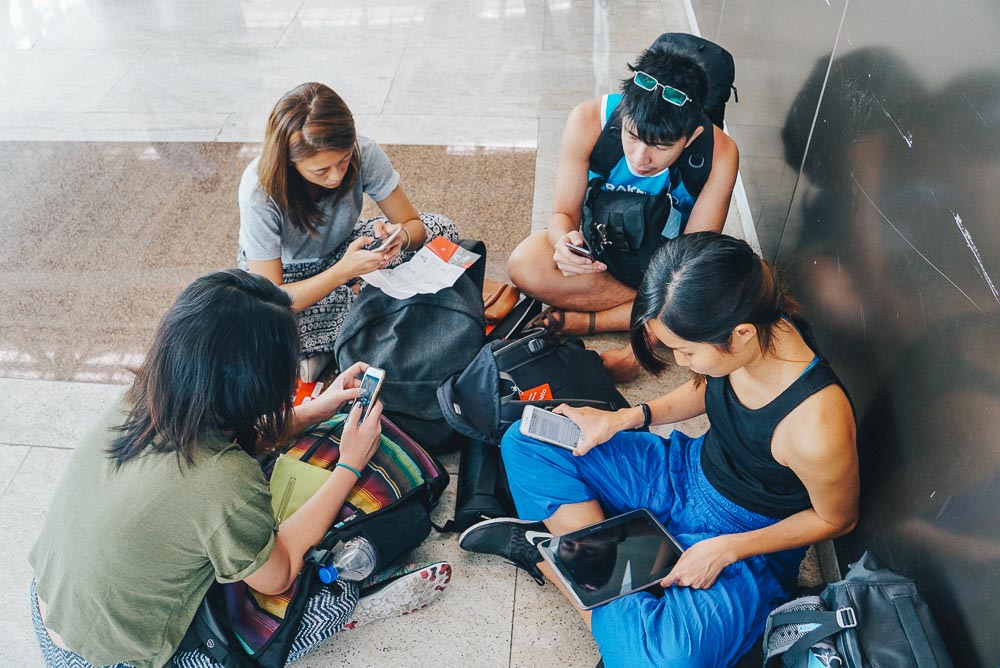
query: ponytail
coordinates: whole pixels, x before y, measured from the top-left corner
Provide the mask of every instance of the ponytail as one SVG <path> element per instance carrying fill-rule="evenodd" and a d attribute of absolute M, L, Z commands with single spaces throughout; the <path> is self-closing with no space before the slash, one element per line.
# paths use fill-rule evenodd
<path fill-rule="evenodd" d="M 728 353 L 733 331 L 739 324 L 747 323 L 755 326 L 761 350 L 772 350 L 774 328 L 783 318 L 798 319 L 800 306 L 789 294 L 772 266 L 756 254 L 745 241 L 712 232 L 699 232 L 684 235 L 664 243 L 654 256 L 646 272 L 634 302 L 631 319 L 630 340 L 638 361 L 647 370 L 658 373 L 666 368 L 668 361 L 655 353 L 658 341 L 648 332 L 647 323 L 655 318 L 675 335 L 687 341 L 713 344 Z"/>

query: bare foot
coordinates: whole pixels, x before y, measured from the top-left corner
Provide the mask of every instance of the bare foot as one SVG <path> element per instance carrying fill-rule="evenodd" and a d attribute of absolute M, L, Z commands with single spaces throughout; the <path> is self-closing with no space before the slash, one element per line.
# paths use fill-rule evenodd
<path fill-rule="evenodd" d="M 628 346 L 610 350 L 600 353 L 604 367 L 608 372 L 614 382 L 619 383 L 627 383 L 635 380 L 640 374 L 641 368 L 631 348 Z"/>

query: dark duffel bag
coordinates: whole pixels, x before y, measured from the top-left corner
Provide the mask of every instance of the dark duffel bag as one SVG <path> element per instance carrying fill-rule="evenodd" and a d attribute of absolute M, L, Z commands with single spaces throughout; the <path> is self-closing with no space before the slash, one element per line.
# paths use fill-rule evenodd
<path fill-rule="evenodd" d="M 614 385 L 596 352 L 587 350 L 579 338 L 561 339 L 542 329 L 531 329 L 518 339 L 488 342 L 465 370 L 446 379 L 436 390 L 441 413 L 454 430 L 475 440 L 498 445 L 507 428 L 520 418 L 525 406 L 530 405 L 551 408 L 563 403 L 578 407 L 589 406 L 605 410 L 615 410 L 629 407 L 628 403 Z M 548 385 L 547 398 L 538 400 L 521 399 L 521 393 Z"/>

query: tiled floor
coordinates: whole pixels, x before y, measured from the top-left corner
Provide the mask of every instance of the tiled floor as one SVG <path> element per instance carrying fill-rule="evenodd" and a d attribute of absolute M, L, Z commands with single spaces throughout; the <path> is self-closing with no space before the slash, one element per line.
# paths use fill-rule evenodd
<path fill-rule="evenodd" d="M 232 263 L 236 219 L 235 183 L 261 136 L 268 111 L 280 94 L 307 79 L 326 82 L 342 93 L 357 116 L 360 131 L 387 145 L 417 204 L 451 215 L 491 244 L 491 275 L 502 278 L 504 254 L 531 229 L 546 224 L 563 121 L 574 103 L 615 87 L 629 60 L 662 31 L 688 29 L 681 0 L 371 0 L 346 3 L 329 0 L 159 0 L 136 4 L 125 0 L 11 0 L 0 23 L 0 227 L 4 235 L 0 296 L 0 553 L 0 666 L 37 667 L 42 662 L 27 619 L 28 550 L 78 434 L 122 391 L 123 367 L 134 362 L 168 300 L 195 274 Z M 336 638 L 303 662 L 302 666 L 542 666 L 593 667 L 597 649 L 576 615 L 551 585 L 541 588 L 509 566 L 458 550 L 454 536 L 432 536 L 417 557 L 451 560 L 456 574 L 441 601 L 415 616 L 370 625 Z M 648 396 L 672 380 L 644 378 L 624 389 L 632 401 Z M 437 511 L 441 520 L 451 513 L 454 486 Z M 621 345 L 622 337 L 597 337 L 595 346 Z M 694 434 L 707 427 L 702 420 L 685 427 Z M 732 215 L 729 230 L 739 233 L 738 220 Z M 446 459 L 454 473 L 458 459 Z"/>

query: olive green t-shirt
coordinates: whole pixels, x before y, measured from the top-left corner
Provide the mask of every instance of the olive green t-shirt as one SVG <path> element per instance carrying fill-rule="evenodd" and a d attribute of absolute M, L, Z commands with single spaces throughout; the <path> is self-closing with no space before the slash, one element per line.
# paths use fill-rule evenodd
<path fill-rule="evenodd" d="M 78 446 L 57 488 L 40 535 L 28 557 L 34 569 L 38 596 L 46 603 L 45 625 L 60 635 L 67 646 L 95 666 L 124 662 L 143 668 L 165 666 L 175 652 L 213 580 L 230 583 L 249 576 L 268 560 L 274 545 L 275 525 L 267 483 L 256 461 L 238 447 L 219 437 L 204 440 L 192 465 L 180 464 L 175 454 L 145 453 L 116 469 L 106 450 L 117 433 L 109 429 L 125 421 L 124 404 L 109 410 Z"/>

